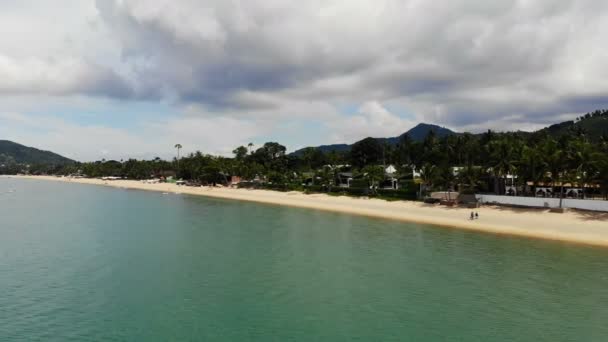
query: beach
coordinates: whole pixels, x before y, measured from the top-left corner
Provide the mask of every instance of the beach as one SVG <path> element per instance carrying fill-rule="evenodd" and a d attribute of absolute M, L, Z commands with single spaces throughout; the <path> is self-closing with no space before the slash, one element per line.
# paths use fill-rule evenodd
<path fill-rule="evenodd" d="M 450 228 L 455 228 L 490 233 L 528 237 L 599 246 L 608 247 L 608 213 L 576 211 L 569 211 L 565 213 L 551 213 L 547 210 L 539 209 L 526 209 L 486 206 L 477 209 L 455 208 L 410 201 L 396 201 L 392 202 L 376 199 L 358 198 L 342 196 L 331 196 L 323 194 L 306 194 L 298 192 L 285 192 L 214 187 L 190 187 L 167 183 L 150 184 L 134 180 L 113 180 L 64 178 L 49 176 L 10 176 L 15 178 L 86 184 L 119 188 L 155 191 L 171 195 L 181 194 L 205 196 L 209 197 L 297 207 L 386 219 L 435 225 Z M 472 210 L 479 213 L 479 219 L 471 220 L 470 215 Z"/>

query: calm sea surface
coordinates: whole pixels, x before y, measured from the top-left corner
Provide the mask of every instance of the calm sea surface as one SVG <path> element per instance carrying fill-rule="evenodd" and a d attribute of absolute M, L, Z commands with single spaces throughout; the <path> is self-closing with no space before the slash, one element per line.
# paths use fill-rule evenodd
<path fill-rule="evenodd" d="M 488 235 L 299 209 L 84 185 L 0 178 L 0 341 L 436 341 L 608 341 L 608 250 L 549 242 Z"/>

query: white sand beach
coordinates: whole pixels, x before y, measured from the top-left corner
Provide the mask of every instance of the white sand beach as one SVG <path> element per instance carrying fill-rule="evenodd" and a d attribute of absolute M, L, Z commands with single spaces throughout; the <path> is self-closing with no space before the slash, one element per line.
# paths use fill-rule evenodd
<path fill-rule="evenodd" d="M 78 183 L 123 188 L 185 194 L 246 201 L 277 205 L 282 205 L 343 213 L 402 221 L 436 225 L 444 227 L 471 230 L 490 233 L 521 236 L 608 247 L 608 213 L 575 211 L 559 214 L 540 209 L 525 209 L 485 206 L 476 210 L 480 216 L 478 220 L 469 220 L 471 209 L 463 208 L 454 208 L 417 202 L 399 201 L 392 202 L 375 199 L 354 198 L 343 196 L 331 196 L 323 194 L 308 195 L 297 192 L 279 192 L 275 191 L 181 186 L 165 183 L 151 184 L 130 180 L 105 181 L 100 179 L 84 179 L 62 178 L 47 176 L 18 176 L 18 178 Z"/>

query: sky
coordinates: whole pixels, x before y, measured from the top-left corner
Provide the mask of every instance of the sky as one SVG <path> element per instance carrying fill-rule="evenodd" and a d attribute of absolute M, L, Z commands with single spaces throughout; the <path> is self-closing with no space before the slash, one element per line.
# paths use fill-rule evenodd
<path fill-rule="evenodd" d="M 78 160 L 174 157 L 174 145 L 180 143 L 185 153 L 197 151 L 228 156 L 236 146 L 276 140 L 292 150 L 305 146 L 335 143 L 351 143 L 369 136 L 382 137 L 399 135 L 420 122 L 437 124 L 457 131 L 532 130 L 608 106 L 608 2 L 592 0 L 464 0 L 442 1 L 412 0 L 63 0 L 0 0 L 0 138 L 53 151 Z"/>

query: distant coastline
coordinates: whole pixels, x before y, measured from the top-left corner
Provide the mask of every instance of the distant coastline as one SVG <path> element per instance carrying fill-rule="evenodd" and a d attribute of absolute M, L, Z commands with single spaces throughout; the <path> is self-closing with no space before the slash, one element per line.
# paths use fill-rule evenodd
<path fill-rule="evenodd" d="M 169 194 L 185 194 L 304 208 L 416 223 L 427 224 L 497 234 L 518 236 L 598 246 L 608 247 L 608 227 L 607 214 L 573 211 L 563 214 L 548 213 L 548 210 L 483 207 L 476 210 L 481 218 L 474 220 L 469 220 L 471 209 L 461 208 L 449 208 L 416 202 L 397 201 L 391 202 L 375 199 L 354 198 L 341 196 L 330 196 L 323 194 L 308 195 L 298 192 L 282 192 L 263 190 L 255 190 L 201 187 L 189 187 L 166 183 L 150 184 L 132 180 L 122 180 L 106 181 L 99 179 L 81 179 L 46 176 L 11 176 L 11 178 L 66 182 L 161 192 Z"/>

